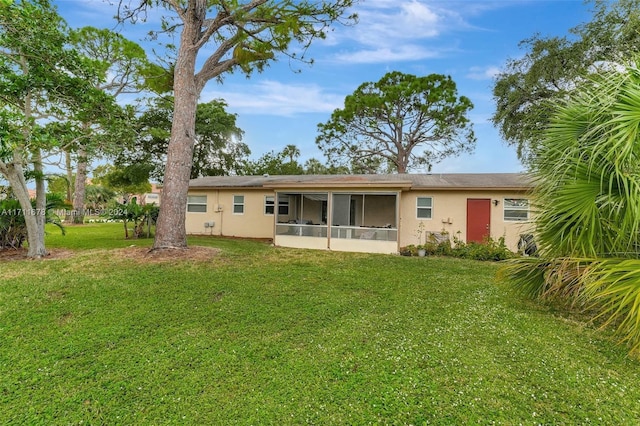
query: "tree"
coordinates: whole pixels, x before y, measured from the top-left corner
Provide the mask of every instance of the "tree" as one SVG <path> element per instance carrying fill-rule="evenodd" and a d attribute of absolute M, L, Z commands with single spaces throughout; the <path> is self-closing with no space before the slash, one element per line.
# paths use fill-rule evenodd
<path fill-rule="evenodd" d="M 640 262 L 640 148 L 640 69 L 634 64 L 623 71 L 610 71 L 596 76 L 572 93 L 567 102 L 561 103 L 552 116 L 543 139 L 532 156 L 531 171 L 535 183 L 534 196 L 536 235 L 540 258 L 520 258 L 503 270 L 502 275 L 525 293 L 534 297 L 567 300 L 576 306 L 587 306 L 608 324 L 615 324 L 623 340 L 630 343 L 634 351 L 640 350 Z"/>
<path fill-rule="evenodd" d="M 205 176 L 215 176 L 237 174 L 242 162 L 250 153 L 249 147 L 240 141 L 244 132 L 236 125 L 237 115 L 226 112 L 227 105 L 223 100 L 219 99 L 206 103 L 198 104 L 196 114 L 194 151 L 192 168 L 190 178 L 195 178 Z"/>
<path fill-rule="evenodd" d="M 244 132 L 236 125 L 237 115 L 226 112 L 227 104 L 222 100 L 218 99 L 205 103 L 198 104 L 196 115 L 194 151 L 190 179 L 205 176 L 238 174 L 241 166 L 250 153 L 249 147 L 240 141 Z M 137 119 L 137 131 L 139 138 L 133 145 L 121 149 L 114 162 L 119 165 L 127 165 L 135 163 L 153 164 L 153 169 L 150 176 L 162 182 L 170 134 L 173 111 L 173 99 L 169 97 L 158 97 L 152 100 L 152 105 Z"/>
<path fill-rule="evenodd" d="M 313 175 L 340 174 L 350 174 L 351 172 L 348 167 L 331 167 L 321 163 L 318 159 L 310 158 L 305 162 L 303 166 L 304 174 Z"/>
<path fill-rule="evenodd" d="M 145 193 L 151 191 L 151 186 L 149 182 L 149 176 L 151 169 L 151 165 L 139 163 L 136 163 L 123 167 L 109 166 L 100 167 L 98 177 L 94 177 L 94 182 L 123 197 L 126 204 L 131 195 Z"/>
<path fill-rule="evenodd" d="M 328 167 L 320 162 L 317 158 L 311 158 L 305 162 L 303 167 L 305 174 L 316 175 L 328 174 Z"/>
<path fill-rule="evenodd" d="M 289 145 L 286 145 L 282 152 L 283 155 L 289 159 L 289 163 L 293 163 L 298 161 L 296 160 L 300 157 L 301 153 L 299 149 L 296 145 L 291 144 L 287 144 Z"/>
<path fill-rule="evenodd" d="M 171 125 L 173 110 L 173 97 L 159 96 L 151 99 L 149 104 L 133 123 L 137 136 L 135 140 L 128 144 L 123 144 L 120 150 L 114 157 L 114 166 L 123 167 L 134 164 L 148 164 L 152 166 L 150 177 L 158 181 L 162 181 L 166 159 L 166 154 L 171 132 Z M 104 171 L 101 167 L 94 171 L 94 177 L 102 175 Z"/>
<path fill-rule="evenodd" d="M 103 108 L 111 104 L 113 99 L 92 88 L 87 82 L 95 78 L 96 73 L 89 62 L 85 61 L 72 49 L 68 48 L 69 37 L 66 25 L 47 0 L 34 0 L 18 2 L 0 2 L 0 98 L 4 105 L 0 112 L 0 173 L 6 177 L 25 214 L 29 258 L 43 257 L 47 254 L 44 242 L 44 227 L 46 219 L 46 200 L 42 154 L 57 144 L 56 135 L 57 123 L 49 120 L 65 110 L 71 114 L 81 111 L 88 117 L 100 115 Z M 28 192 L 26 174 L 34 179 L 36 187 L 35 208 L 31 203 Z M 31 169 L 24 169 L 28 163 Z"/>
<path fill-rule="evenodd" d="M 123 203 L 113 202 L 108 210 L 108 218 L 115 220 L 122 221 L 126 240 L 130 237 L 128 226 L 129 222 L 133 222 L 133 238 L 140 238 L 144 236 L 149 237 L 151 234 L 151 227 L 157 219 L 159 208 L 153 204 L 147 205 L 139 205 L 134 197 L 129 203 Z"/>
<path fill-rule="evenodd" d="M 299 149 L 294 145 L 289 145 L 280 152 L 271 151 L 264 154 L 258 159 L 254 161 L 246 161 L 241 171 L 242 175 L 256 176 L 268 174 L 269 175 L 296 175 L 303 174 L 304 170 L 297 161 L 300 154 Z"/>
<path fill-rule="evenodd" d="M 506 143 L 516 147 L 519 158 L 525 163 L 531 160 L 531 153 L 535 151 L 557 102 L 567 98 L 572 91 L 586 81 L 591 74 L 625 64 L 640 47 L 640 0 L 624 0 L 613 2 L 597 0 L 594 5 L 593 21 L 568 30 L 572 36 L 546 38 L 536 35 L 519 44 L 527 53 L 520 58 L 508 60 L 504 70 L 496 78 L 492 92 L 497 108 L 491 120 L 498 128 Z"/>
<path fill-rule="evenodd" d="M 115 198 L 116 194 L 114 191 L 101 185 L 87 185 L 85 193 L 85 209 L 91 210 L 93 212 L 99 212 L 104 211 L 107 207 L 108 203 Z"/>
<path fill-rule="evenodd" d="M 142 12 L 153 5 L 160 5 L 176 13 L 181 30 L 173 74 L 174 113 L 164 176 L 163 197 L 153 249 L 186 247 L 185 212 L 195 137 L 195 118 L 198 97 L 209 80 L 222 77 L 225 73 L 237 70 L 249 75 L 254 71 L 260 71 L 281 52 L 295 58 L 294 53 L 287 53 L 292 42 L 300 43 L 305 49 L 315 38 L 323 37 L 329 25 L 339 19 L 355 0 L 339 0 L 318 2 L 307 0 L 255 0 L 237 1 L 223 0 L 212 2 L 205 0 L 140 0 L 137 7 L 130 8 L 121 0 L 119 16 L 121 20 L 134 19 Z M 178 28 L 174 21 L 168 19 L 163 22 L 163 30 Z M 199 52 L 206 46 L 211 53 L 201 61 L 197 61 Z M 195 69 L 197 63 L 202 64 L 199 70 Z"/>
<path fill-rule="evenodd" d="M 56 174 L 47 177 L 48 184 L 47 187 L 48 193 L 53 194 L 57 194 L 63 197 L 66 201 L 70 203 L 72 198 L 71 195 L 72 191 L 71 188 L 74 184 L 75 176 L 72 175 L 71 182 L 66 175 Z"/>
<path fill-rule="evenodd" d="M 316 142 L 332 165 L 347 165 L 372 172 L 380 170 L 407 173 L 410 169 L 423 168 L 427 169 L 444 158 L 473 150 L 475 143 L 475 137 L 467 113 L 473 106 L 470 100 L 463 96 L 458 97 L 455 82 L 448 76 L 433 74 L 423 77 L 397 72 L 389 72 L 376 83 L 368 82 L 358 87 L 353 94 L 346 97 L 344 108 L 335 110 L 327 123 L 317 125 L 319 133 Z"/>
<path fill-rule="evenodd" d="M 146 88 L 145 77 L 153 67 L 147 60 L 146 53 L 139 45 L 110 30 L 86 27 L 70 32 L 71 42 L 75 49 L 93 63 L 98 72 L 95 79 L 90 83 L 97 89 L 110 94 L 115 98 L 122 95 L 139 93 Z M 63 147 L 66 153 L 68 178 L 72 175 L 71 166 L 71 152 L 75 152 L 77 165 L 73 201 L 74 214 L 73 219 L 74 223 L 83 223 L 84 219 L 83 209 L 85 198 L 85 190 L 88 168 L 91 158 L 100 152 L 112 153 L 128 140 L 136 138 L 129 123 L 133 120 L 133 110 L 129 108 L 121 108 L 115 104 L 110 109 L 95 119 L 89 121 L 85 114 L 69 118 L 77 122 L 72 127 L 74 132 L 67 131 L 69 142 Z"/>

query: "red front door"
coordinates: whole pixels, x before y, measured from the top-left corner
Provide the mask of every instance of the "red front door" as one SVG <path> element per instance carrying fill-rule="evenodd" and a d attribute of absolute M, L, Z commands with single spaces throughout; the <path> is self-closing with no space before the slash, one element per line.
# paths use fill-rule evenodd
<path fill-rule="evenodd" d="M 481 242 L 490 235 L 490 223 L 491 201 L 490 199 L 467 199 L 467 242 Z"/>

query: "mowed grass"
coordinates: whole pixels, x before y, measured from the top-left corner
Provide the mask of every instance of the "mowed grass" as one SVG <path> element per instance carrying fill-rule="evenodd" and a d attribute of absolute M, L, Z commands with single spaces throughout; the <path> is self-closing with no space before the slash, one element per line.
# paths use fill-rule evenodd
<path fill-rule="evenodd" d="M 144 263 L 125 254 L 129 245 L 151 246 L 150 240 L 122 240 L 122 230 L 113 224 L 70 227 L 65 238 L 52 231 L 48 238 L 50 249 L 74 248 L 72 257 L 39 261 L 0 262 L 0 422 L 11 424 L 244 424 L 616 424 L 637 424 L 640 420 L 640 363 L 627 357 L 627 349 L 613 344 L 609 334 L 515 295 L 494 281 L 497 264 L 442 258 L 425 258 L 312 251 L 276 248 L 260 242 L 203 237 L 190 239 L 190 244 L 220 247 L 221 253 L 209 260 Z"/>

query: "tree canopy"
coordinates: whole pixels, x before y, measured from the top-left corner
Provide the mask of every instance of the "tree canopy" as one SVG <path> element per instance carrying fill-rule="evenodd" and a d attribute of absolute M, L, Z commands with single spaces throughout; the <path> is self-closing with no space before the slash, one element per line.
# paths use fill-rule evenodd
<path fill-rule="evenodd" d="M 250 151 L 248 146 L 242 142 L 243 131 L 236 125 L 237 115 L 226 111 L 227 104 L 222 99 L 215 99 L 209 102 L 198 104 L 196 114 L 193 160 L 190 179 L 205 176 L 239 174 Z M 137 163 L 152 165 L 151 177 L 162 182 L 171 130 L 171 124 L 173 116 L 173 98 L 166 96 L 152 98 L 149 106 L 137 119 L 134 124 L 138 137 L 132 144 L 122 146 L 115 158 L 115 163 L 122 166 Z"/>
<path fill-rule="evenodd" d="M 25 216 L 29 245 L 28 257 L 40 257 L 47 254 L 44 242 L 44 228 L 47 206 L 44 177 L 43 154 L 60 144 L 59 131 L 66 126 L 54 120 L 61 115 L 81 115 L 88 120 L 94 119 L 115 104 L 112 97 L 93 87 L 90 82 L 95 80 L 99 72 L 91 61 L 87 61 L 75 50 L 71 48 L 69 30 L 64 21 L 47 0 L 33 0 L 18 2 L 0 2 L 0 98 L 4 105 L 0 112 L 0 171 L 7 179 L 24 212 L 36 212 Z M 28 195 L 25 171 L 35 180 L 36 196 L 34 210 Z"/>
<path fill-rule="evenodd" d="M 128 166 L 120 167 L 109 165 L 105 165 L 97 167 L 94 176 L 93 182 L 121 196 L 126 200 L 133 194 L 142 194 L 151 190 L 151 185 L 149 182 L 149 178 L 151 167 L 149 164 L 136 163 Z"/>
<path fill-rule="evenodd" d="M 109 94 L 116 98 L 125 94 L 138 94 L 147 88 L 145 77 L 152 66 L 147 59 L 145 51 L 137 44 L 110 30 L 91 27 L 84 27 L 70 32 L 71 45 L 96 69 L 96 77 L 91 83 L 96 89 Z M 90 160 L 102 154 L 112 154 L 129 141 L 134 139 L 135 135 L 130 124 L 134 116 L 134 111 L 132 106 L 122 107 L 115 105 L 95 118 L 90 119 L 81 114 L 65 118 L 68 124 L 65 135 L 69 142 L 63 145 L 63 149 L 66 153 L 66 164 L 68 178 L 72 173 L 71 157 L 76 159 L 76 176 L 73 200 L 74 214 L 71 219 L 76 223 L 83 223 L 85 217 L 82 213 L 85 201 L 85 186 Z"/>
<path fill-rule="evenodd" d="M 300 155 L 299 149 L 294 145 L 288 145 L 280 152 L 271 151 L 264 154 L 255 161 L 249 160 L 245 162 L 241 171 L 243 175 L 255 176 L 267 174 L 272 175 L 296 175 L 303 174 L 304 170 L 297 160 Z"/>
<path fill-rule="evenodd" d="M 555 104 L 563 100 L 592 74 L 602 70 L 613 69 L 628 62 L 632 56 L 640 47 L 640 0 L 622 0 L 615 2 L 596 0 L 594 4 L 592 21 L 571 29 L 566 37 L 545 37 L 534 35 L 519 44 L 526 51 L 522 57 L 509 60 L 494 82 L 493 95 L 497 106 L 492 120 L 508 144 L 515 147 L 519 158 L 527 163 L 541 139 L 550 119 Z"/>
<path fill-rule="evenodd" d="M 317 145 L 324 153 L 332 166 L 348 166 L 353 169 L 371 172 L 379 171 L 405 173 L 412 169 L 430 169 L 432 165 L 448 157 L 474 150 L 476 139 L 467 115 L 473 104 L 467 97 L 458 96 L 455 82 L 448 76 L 436 74 L 420 77 L 395 71 L 388 73 L 377 82 L 364 83 L 345 99 L 345 108 L 335 110 L 328 122 L 318 125 L 319 134 L 316 140 Z"/>

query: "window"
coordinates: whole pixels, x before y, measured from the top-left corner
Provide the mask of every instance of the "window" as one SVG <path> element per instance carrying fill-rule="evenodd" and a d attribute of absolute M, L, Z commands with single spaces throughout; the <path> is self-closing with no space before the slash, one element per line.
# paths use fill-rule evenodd
<path fill-rule="evenodd" d="M 417 219 L 432 219 L 432 210 L 433 204 L 432 197 L 417 197 Z"/>
<path fill-rule="evenodd" d="M 265 196 L 265 201 L 264 214 L 267 215 L 273 215 L 275 210 L 275 197 L 273 196 Z"/>
<path fill-rule="evenodd" d="M 234 195 L 233 198 L 233 213 L 236 214 L 243 214 L 244 212 L 244 196 L 242 195 Z"/>
<path fill-rule="evenodd" d="M 279 195 L 278 198 L 278 214 L 281 215 L 285 215 L 285 216 L 289 215 L 289 196 L 287 195 Z"/>
<path fill-rule="evenodd" d="M 207 211 L 207 195 L 189 195 L 187 202 L 187 212 L 191 212 L 206 213 Z"/>
<path fill-rule="evenodd" d="M 278 215 L 289 215 L 289 197 L 281 195 L 278 198 Z M 275 210 L 275 196 L 265 196 L 265 215 L 273 215 Z"/>
<path fill-rule="evenodd" d="M 529 200 L 525 199 L 504 199 L 503 206 L 504 204 L 504 221 L 525 221 L 529 220 Z"/>

